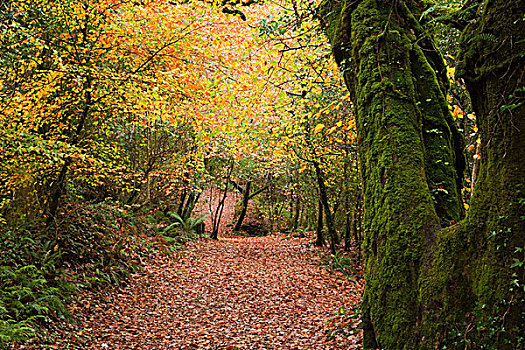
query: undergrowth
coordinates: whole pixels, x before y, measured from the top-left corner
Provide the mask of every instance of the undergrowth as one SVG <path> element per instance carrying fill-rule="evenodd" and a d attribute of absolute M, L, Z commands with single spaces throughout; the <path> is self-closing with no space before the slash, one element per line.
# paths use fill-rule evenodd
<path fill-rule="evenodd" d="M 192 226 L 174 224 L 173 218 L 159 211 L 135 207 L 125 207 L 116 203 L 108 202 L 89 204 L 77 202 L 67 204 L 57 217 L 53 224 L 46 226 L 42 219 L 25 220 L 23 225 L 0 229 L 0 348 L 5 348 L 14 343 L 22 343 L 32 338 L 45 338 L 49 327 L 58 321 L 72 321 L 73 317 L 67 308 L 68 302 L 82 289 L 100 289 L 107 286 L 124 284 L 129 273 L 138 269 L 150 253 L 175 249 L 185 241 L 197 238 Z"/>
<path fill-rule="evenodd" d="M 336 340 L 342 338 L 349 338 L 357 336 L 356 340 L 360 343 L 362 337 L 361 312 L 360 308 L 361 302 L 357 302 L 348 307 L 342 306 L 326 323 L 326 327 L 325 332 L 327 340 Z M 325 255 L 321 257 L 321 261 L 320 268 L 326 269 L 332 273 L 336 272 L 357 286 L 362 281 L 362 272 L 357 259 L 348 253 L 337 252 L 336 254 Z"/>
<path fill-rule="evenodd" d="M 340 273 L 347 279 L 352 282 L 357 282 L 360 277 L 358 267 L 352 258 L 347 255 L 343 253 L 338 252 L 335 254 L 326 255 L 322 257 L 320 267 L 328 270 L 332 272 L 336 271 Z"/>
<path fill-rule="evenodd" d="M 351 308 L 342 307 L 327 321 L 326 332 L 326 336 L 327 340 L 332 340 L 340 338 L 348 338 L 362 334 L 361 319 L 361 312 L 358 304 L 354 304 Z"/>

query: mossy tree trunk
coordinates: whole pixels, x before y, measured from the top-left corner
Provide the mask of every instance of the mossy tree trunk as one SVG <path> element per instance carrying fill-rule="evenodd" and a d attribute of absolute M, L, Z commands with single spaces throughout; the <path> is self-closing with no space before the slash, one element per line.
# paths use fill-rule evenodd
<path fill-rule="evenodd" d="M 465 81 L 472 100 L 472 105 L 476 114 L 482 144 L 479 172 L 468 218 L 457 228 L 456 239 L 467 245 L 466 265 L 462 273 L 467 276 L 473 296 L 476 319 L 472 321 L 479 328 L 483 328 L 472 336 L 473 348 L 500 349 L 512 349 L 525 348 L 525 306 L 524 302 L 525 272 L 523 265 L 525 258 L 525 148 L 525 0 L 491 0 L 485 2 L 481 19 L 467 26 L 461 37 L 461 64 L 457 71 Z"/>
<path fill-rule="evenodd" d="M 346 70 L 345 79 L 356 107 L 360 160 L 364 191 L 364 248 L 366 283 L 363 308 L 365 335 L 365 347 L 370 348 L 404 349 L 406 344 L 417 344 L 419 336 L 416 330 L 421 318 L 418 300 L 418 278 L 425 255 L 424 247 L 432 242 L 441 226 L 460 219 L 462 214 L 457 183 L 459 179 L 454 141 L 454 130 L 447 107 L 441 80 L 442 61 L 424 53 L 433 46 L 426 40 L 420 40 L 421 29 L 408 8 L 400 1 L 365 0 L 360 2 L 348 2 L 337 10 L 337 6 L 325 12 L 325 17 L 333 27 L 334 20 L 342 20 L 333 32 L 328 27 L 328 33 L 335 47 L 336 58 Z"/>
<path fill-rule="evenodd" d="M 488 303 L 491 310 L 475 322 L 497 316 L 505 319 L 506 334 L 494 338 L 494 348 L 502 349 L 517 345 L 517 334 L 509 328 L 517 325 L 522 312 L 508 304 L 511 299 L 517 304 L 520 297 L 509 292 L 514 247 L 523 248 L 523 202 L 515 195 L 521 191 L 525 155 L 523 107 L 517 107 L 502 114 L 498 112 L 506 96 L 513 95 L 515 100 L 506 105 L 519 105 L 516 89 L 523 85 L 523 15 L 524 1 L 509 2 L 500 0 L 485 3 L 482 21 L 466 28 L 463 41 L 466 53 L 465 75 L 479 119 L 485 155 L 469 217 L 464 221 L 460 192 L 464 164 L 459 137 L 445 100 L 447 86 L 443 60 L 416 19 L 422 10 L 417 1 L 352 0 L 326 0 L 321 6 L 321 14 L 336 60 L 342 69 L 356 109 L 360 161 L 364 190 L 364 249 L 366 286 L 363 302 L 364 345 L 366 349 L 434 349 L 446 344 L 453 348 L 454 329 L 465 328 L 479 303 Z M 500 37 L 497 45 L 481 45 L 474 38 L 488 29 Z M 514 230 L 497 240 L 489 241 L 486 233 Z M 473 343 L 483 344 L 488 334 L 471 332 Z M 506 300 L 506 304 L 495 309 L 498 300 Z M 512 80 L 509 89 L 501 79 Z M 507 338 L 513 345 L 504 344 Z"/>

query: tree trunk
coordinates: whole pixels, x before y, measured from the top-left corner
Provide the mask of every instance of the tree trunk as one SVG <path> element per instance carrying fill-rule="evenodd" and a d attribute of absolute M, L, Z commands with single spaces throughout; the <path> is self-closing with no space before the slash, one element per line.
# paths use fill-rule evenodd
<path fill-rule="evenodd" d="M 347 192 L 345 195 L 345 224 L 344 245 L 344 251 L 348 252 L 349 250 L 350 252 L 351 244 L 351 239 L 352 233 L 353 223 L 355 219 L 355 213 L 350 211 L 349 208 L 349 197 L 348 199 L 349 194 Z M 357 245 L 357 240 L 356 243 Z"/>
<path fill-rule="evenodd" d="M 425 334 L 447 344 L 458 340 L 457 332 L 462 333 L 461 338 L 467 339 L 471 349 L 516 349 L 524 347 L 525 272 L 523 268 L 525 240 L 525 208 L 523 176 L 525 172 L 525 107 L 525 59 L 525 23 L 523 15 L 525 0 L 512 1 L 495 0 L 485 2 L 481 19 L 467 26 L 460 39 L 460 65 L 457 69 L 457 75 L 464 78 L 476 114 L 481 141 L 479 171 L 467 218 L 457 225 L 440 233 L 433 250 L 431 267 L 423 272 L 420 281 L 424 309 L 429 310 L 422 323 L 428 324 Z"/>
<path fill-rule="evenodd" d="M 512 252 L 524 248 L 523 175 L 525 170 L 524 107 L 501 107 L 519 105 L 523 100 L 523 59 L 525 31 L 523 17 L 524 0 L 515 1 L 497 0 L 485 2 L 482 20 L 468 26 L 463 35 L 464 74 L 478 118 L 483 146 L 479 177 L 468 218 L 457 225 L 463 215 L 459 191 L 464 164 L 458 134 L 447 110 L 443 61 L 412 13 L 415 2 L 369 0 L 355 1 L 326 0 L 320 9 L 336 60 L 342 68 L 355 106 L 361 168 L 364 190 L 364 256 L 366 285 L 363 300 L 364 349 L 419 349 L 464 348 L 466 339 L 476 348 L 505 349 L 518 348 L 523 306 L 523 272 L 510 267 L 525 260 Z M 513 276 L 521 287 L 510 285 Z"/>
<path fill-rule="evenodd" d="M 184 189 L 181 194 L 179 203 L 177 211 L 177 214 L 181 217 L 182 217 L 183 211 L 185 206 L 187 193 L 188 191 L 185 189 Z"/>
<path fill-rule="evenodd" d="M 481 144 L 480 142 L 476 142 L 475 154 L 476 158 L 474 159 L 472 168 L 471 177 L 471 181 L 470 196 L 472 197 L 474 193 L 475 188 L 475 184 L 477 180 L 477 178 L 479 174 L 480 157 L 481 149 Z"/>
<path fill-rule="evenodd" d="M 49 203 L 46 221 L 46 225 L 49 226 L 54 220 L 57 212 L 61 197 L 63 193 L 65 187 L 67 175 L 71 161 L 70 159 L 66 159 L 57 178 L 53 184 L 51 193 Z"/>
<path fill-rule="evenodd" d="M 324 12 L 329 25 L 328 31 L 338 62 L 350 61 L 350 67 L 345 76 L 355 106 L 361 168 L 364 190 L 364 249 L 366 287 L 363 299 L 364 348 L 404 349 L 417 348 L 420 318 L 418 299 L 418 277 L 424 254 L 424 246 L 434 241 L 440 224 L 460 219 L 461 214 L 451 127 L 448 109 L 438 78 L 420 45 L 429 43 L 423 40 L 418 43 L 418 35 L 422 30 L 406 7 L 398 1 L 365 0 L 357 3 L 350 1 L 337 10 L 338 3 L 330 2 L 335 7 Z M 333 29 L 334 21 L 342 26 Z"/>
<path fill-rule="evenodd" d="M 313 164 L 316 172 L 316 176 L 319 188 L 320 201 L 321 201 L 323 208 L 329 237 L 331 254 L 336 254 L 336 245 L 338 241 L 338 235 L 336 231 L 331 210 L 328 201 L 328 195 L 325 183 L 324 182 L 324 177 L 322 171 L 318 162 L 314 160 Z"/>
<path fill-rule="evenodd" d="M 316 236 L 316 240 L 315 245 L 320 247 L 325 245 L 324 244 L 325 240 L 324 241 L 323 230 L 323 205 L 321 201 L 319 199 L 318 204 L 318 212 L 317 221 Z"/>
<path fill-rule="evenodd" d="M 181 214 L 179 214 L 183 220 L 183 221 L 187 221 L 191 216 L 196 203 L 199 200 L 201 193 L 197 192 L 191 192 L 188 197 L 185 204 L 182 209 Z"/>
<path fill-rule="evenodd" d="M 459 227 L 456 234 L 458 238 L 463 238 L 468 249 L 465 259 L 471 260 L 462 273 L 467 273 L 474 296 L 474 311 L 480 311 L 475 321 L 477 326 L 485 324 L 497 331 L 492 335 L 488 329 L 474 334 L 472 340 L 473 347 L 481 347 L 499 349 L 516 349 L 524 347 L 525 302 L 525 269 L 519 264 L 525 262 L 525 186 L 524 182 L 525 164 L 525 0 L 492 0 L 486 2 L 481 20 L 468 26 L 464 31 L 461 40 L 461 65 L 457 71 L 465 80 L 477 118 L 482 145 L 478 176 L 468 218 Z"/>
<path fill-rule="evenodd" d="M 245 188 L 243 192 L 242 206 L 240 214 L 234 228 L 234 231 L 239 231 L 240 229 L 246 214 L 250 197 L 251 181 L 248 181 Z"/>
<path fill-rule="evenodd" d="M 214 214 L 212 222 L 212 231 L 210 235 L 210 239 L 218 239 L 218 233 L 219 229 L 225 202 L 227 195 L 228 189 L 228 185 L 230 182 L 231 175 L 235 164 L 233 160 L 231 160 L 227 172 L 224 187 L 225 185 L 224 192 L 222 198 L 219 197 L 219 202 Z"/>
<path fill-rule="evenodd" d="M 362 195 L 358 194 L 356 200 L 354 209 L 352 213 L 352 228 L 354 239 L 358 252 L 357 259 L 360 264 L 362 257 L 362 250 L 361 248 L 362 238 L 360 235 L 361 227 L 360 222 L 361 200 L 361 196 Z"/>
<path fill-rule="evenodd" d="M 46 225 L 49 226 L 54 220 L 59 206 L 60 200 L 66 186 L 67 176 L 72 159 L 68 157 L 65 161 L 58 176 L 51 189 L 51 193 L 49 197 L 49 202 L 46 215 Z M 92 103 L 93 103 L 91 94 L 92 84 L 92 76 L 87 76 L 84 84 L 85 96 L 84 106 L 74 133 L 71 138 L 70 144 L 74 146 L 80 141 L 82 131 L 91 111 Z M 84 38 L 86 35 L 84 32 Z"/>
<path fill-rule="evenodd" d="M 295 201 L 295 207 L 292 227 L 292 231 L 297 231 L 299 223 L 300 214 L 301 210 L 301 203 L 300 196 L 299 192 L 296 196 Z"/>
<path fill-rule="evenodd" d="M 211 240 L 212 239 L 218 239 L 218 234 L 223 211 L 224 207 L 225 200 L 227 196 L 227 181 L 226 184 L 222 198 L 219 198 L 219 202 L 214 214 L 212 227 L 212 231 L 210 235 Z M 219 194 L 220 196 L 220 191 Z"/>

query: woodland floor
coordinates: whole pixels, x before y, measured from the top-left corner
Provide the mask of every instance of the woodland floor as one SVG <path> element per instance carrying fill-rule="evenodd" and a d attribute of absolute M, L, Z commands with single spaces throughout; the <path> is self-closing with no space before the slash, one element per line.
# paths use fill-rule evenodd
<path fill-rule="evenodd" d="M 350 334 L 352 318 L 335 314 L 342 308 L 349 310 L 359 303 L 363 286 L 361 276 L 355 276 L 357 281 L 350 281 L 339 272 L 322 268 L 322 256 L 329 254 L 327 249 L 313 247 L 314 233 L 301 238 L 277 234 L 261 237 L 244 237 L 231 235 L 230 231 L 237 197 L 230 195 L 226 200 L 219 240 L 204 239 L 186 244 L 182 250 L 170 254 L 159 253 L 149 258 L 139 272 L 132 274 L 126 286 L 93 292 L 84 291 L 72 306 L 72 312 L 79 322 L 73 326 L 59 325 L 55 330 L 54 335 L 46 345 L 29 343 L 21 349 L 221 349 L 225 350 L 286 349 L 361 349 L 361 334 Z M 199 205 L 197 212 L 206 214 L 209 199 Z M 217 201 L 211 194 L 205 194 L 215 206 Z M 338 330 L 343 324 L 347 326 L 343 332 Z M 208 217 L 206 224 L 207 229 L 211 227 Z"/>
<path fill-rule="evenodd" d="M 83 321 L 72 330 L 64 331 L 50 347 L 56 349 L 77 348 L 86 349 L 359 349 L 360 336 L 340 336 L 328 339 L 326 335 L 340 320 L 333 313 L 342 307 L 350 308 L 360 297 L 361 284 L 349 281 L 338 273 L 320 268 L 319 250 L 310 244 L 313 237 L 291 238 L 280 235 L 272 235 L 267 237 L 226 237 L 217 241 L 206 239 L 187 244 L 184 250 L 170 256 L 160 255 L 149 261 L 141 272 L 133 274 L 127 287 L 111 289 L 93 294 L 84 294 L 74 307 L 74 311 Z"/>

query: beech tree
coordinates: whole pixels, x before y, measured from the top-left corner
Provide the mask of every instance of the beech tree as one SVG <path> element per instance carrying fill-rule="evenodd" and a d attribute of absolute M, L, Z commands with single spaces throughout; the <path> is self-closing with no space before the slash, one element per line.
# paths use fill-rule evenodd
<path fill-rule="evenodd" d="M 444 62 L 421 22 L 422 13 L 438 1 L 394 0 L 325 0 L 321 6 L 321 17 L 355 107 L 364 198 L 364 256 L 366 285 L 362 308 L 365 349 L 440 349 L 449 348 L 517 349 L 523 346 L 524 275 L 523 268 L 524 229 L 525 225 L 523 175 L 525 171 L 525 109 L 524 105 L 525 0 L 502 0 L 468 1 L 454 12 L 439 14 L 462 31 L 457 76 L 463 77 L 471 97 L 482 141 L 480 171 L 469 212 L 465 217 L 460 193 L 464 164 L 460 139 L 446 102 L 447 84 Z"/>

